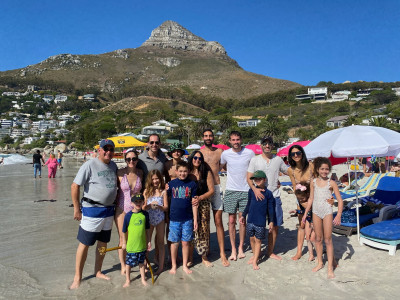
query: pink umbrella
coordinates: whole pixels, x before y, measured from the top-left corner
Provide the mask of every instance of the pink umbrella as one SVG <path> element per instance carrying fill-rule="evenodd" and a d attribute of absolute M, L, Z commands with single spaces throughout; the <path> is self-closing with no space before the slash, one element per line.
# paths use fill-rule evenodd
<path fill-rule="evenodd" d="M 214 144 L 211 146 L 218 148 L 222 148 L 220 149 L 225 150 L 230 149 L 229 147 L 223 144 L 219 144 L 215 145 Z M 205 145 L 201 146 L 201 150 L 202 149 L 206 146 L 203 146 Z"/>
<path fill-rule="evenodd" d="M 250 144 L 244 147 L 251 150 L 256 154 L 262 154 L 262 150 L 260 145 L 254 144 Z"/>
<path fill-rule="evenodd" d="M 284 157 L 284 156 L 288 156 L 290 147 L 295 146 L 293 145 L 298 145 L 302 147 L 304 147 L 310 143 L 312 141 L 306 140 L 308 141 L 301 141 L 295 142 L 283 148 L 278 151 L 277 156 Z"/>

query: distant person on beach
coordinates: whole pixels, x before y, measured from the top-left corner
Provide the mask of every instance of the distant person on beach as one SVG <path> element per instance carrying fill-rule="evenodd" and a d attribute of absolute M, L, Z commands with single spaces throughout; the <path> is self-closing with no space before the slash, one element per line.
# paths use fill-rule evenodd
<path fill-rule="evenodd" d="M 216 230 L 222 265 L 226 267 L 230 265 L 229 261 L 227 260 L 225 252 L 224 237 L 224 229 L 222 221 L 223 204 L 222 197 L 222 193 L 220 185 L 219 171 L 221 170 L 221 166 L 220 161 L 223 150 L 219 148 L 213 146 L 214 139 L 214 135 L 212 129 L 205 129 L 203 132 L 203 136 L 204 148 L 200 150 L 204 157 L 204 161 L 208 164 L 211 169 L 211 173 L 213 177 L 214 192 L 210 199 L 211 207 L 213 211 L 214 221 L 216 228 Z"/>
<path fill-rule="evenodd" d="M 266 188 L 267 176 L 262 170 L 256 170 L 249 179 L 253 181 L 252 186 L 259 190 L 257 194 L 262 194 L 262 199 L 257 198 L 253 188 L 249 189 L 248 194 L 248 201 L 245 209 L 239 221 L 241 225 L 246 225 L 246 218 L 248 215 L 247 222 L 247 233 L 250 238 L 250 242 L 253 255 L 249 260 L 248 263 L 253 265 L 253 270 L 259 270 L 258 261 L 260 256 L 262 239 L 263 241 L 266 236 L 266 226 L 267 218 L 268 216 L 269 233 L 271 233 L 275 226 L 274 220 L 276 220 L 275 213 L 275 199 L 270 191 Z M 273 235 L 271 234 L 269 238 Z"/>
<path fill-rule="evenodd" d="M 94 150 L 91 157 L 94 158 L 98 157 L 97 156 L 97 150 Z"/>
<path fill-rule="evenodd" d="M 33 156 L 33 162 L 34 174 L 34 178 L 36 178 L 37 172 L 39 177 L 40 179 L 41 177 L 41 169 L 42 163 L 45 164 L 44 158 L 43 157 L 40 153 L 40 150 L 37 150 L 35 154 Z"/>
<path fill-rule="evenodd" d="M 279 156 L 272 155 L 273 145 L 273 141 L 272 137 L 265 137 L 261 140 L 262 150 L 262 154 L 254 157 L 251 160 L 247 172 L 247 182 L 254 193 L 257 200 L 261 200 L 265 197 L 262 193 L 262 189 L 256 187 L 252 178 L 256 170 L 261 170 L 267 175 L 267 189 L 272 193 L 275 200 L 274 206 L 275 210 L 275 216 L 273 229 L 268 232 L 268 244 L 267 257 L 279 260 L 283 259 L 274 253 L 275 244 L 278 234 L 278 228 L 283 225 L 283 213 L 279 187 L 279 177 L 280 173 L 286 174 L 288 167 Z"/>
<path fill-rule="evenodd" d="M 59 149 L 57 155 L 57 160 L 59 169 L 62 169 L 63 168 L 62 161 L 63 155 L 60 151 Z"/>
<path fill-rule="evenodd" d="M 183 270 L 187 275 L 192 273 L 188 266 L 188 262 L 190 243 L 193 239 L 193 231 L 197 231 L 198 211 L 197 207 L 198 201 L 196 197 L 197 193 L 197 187 L 196 183 L 188 178 L 189 171 L 187 163 L 182 161 L 177 166 L 178 177 L 169 183 L 168 195 L 171 199 L 170 210 L 170 228 L 167 240 L 171 242 L 171 258 L 172 266 L 169 272 L 171 274 L 176 274 L 177 266 L 177 260 L 179 244 L 181 241 L 182 245 Z"/>
<path fill-rule="evenodd" d="M 245 257 L 243 247 L 246 231 L 246 224 L 239 224 L 239 243 L 238 252 L 236 249 L 236 228 L 237 212 L 239 212 L 239 218 L 241 217 L 247 203 L 249 186 L 247 182 L 247 171 L 250 161 L 255 155 L 253 151 L 241 146 L 242 140 L 240 132 L 236 131 L 232 131 L 229 136 L 229 142 L 232 148 L 223 152 L 220 161 L 222 166 L 226 166 L 227 170 L 227 180 L 224 198 L 224 211 L 229 214 L 229 234 L 232 250 L 229 260 L 237 260 Z"/>
<path fill-rule="evenodd" d="M 143 208 L 144 210 L 148 211 L 150 219 L 150 239 L 155 228 L 157 238 L 154 243 L 158 245 L 158 252 L 155 258 L 158 268 L 156 275 L 160 274 L 163 271 L 165 258 L 165 241 L 164 237 L 165 231 L 165 214 L 168 210 L 168 200 L 167 193 L 165 189 L 165 183 L 161 173 L 157 170 L 151 170 L 148 174 L 144 191 L 145 202 Z"/>
<path fill-rule="evenodd" d="M 87 153 L 85 150 L 83 153 L 83 161 L 86 162 L 87 158 Z"/>
<path fill-rule="evenodd" d="M 58 160 L 56 159 L 54 154 L 50 154 L 49 158 L 44 165 L 44 166 L 47 165 L 48 167 L 48 178 L 55 178 L 55 177 L 57 170 L 57 166 L 59 166 Z"/>
<path fill-rule="evenodd" d="M 115 223 L 118 231 L 119 237 L 119 245 L 122 245 L 124 235 L 122 231 L 123 224 L 126 213 L 130 212 L 132 210 L 131 205 L 131 197 L 136 194 L 141 192 L 142 188 L 143 175 L 143 171 L 137 168 L 138 158 L 138 154 L 134 148 L 129 148 L 124 154 L 124 158 L 126 163 L 126 167 L 119 169 L 117 172 L 119 188 L 115 215 Z M 126 269 L 125 264 L 126 252 L 122 249 L 118 249 L 118 252 L 121 265 L 121 274 L 125 274 Z"/>
<path fill-rule="evenodd" d="M 176 178 L 177 178 L 176 167 L 177 163 L 181 162 L 183 156 L 185 152 L 180 146 L 178 143 L 175 143 L 170 146 L 170 149 L 168 153 L 167 153 L 172 159 L 168 161 L 166 161 L 164 166 L 165 170 L 164 169 L 165 177 L 165 182 L 167 183 L 172 180 Z"/>
<path fill-rule="evenodd" d="M 90 160 L 83 164 L 80 168 L 71 186 L 71 195 L 74 208 L 74 219 L 80 221 L 80 224 L 77 238 L 79 242 L 76 254 L 76 263 L 74 280 L 69 289 L 77 289 L 82 279 L 82 274 L 89 247 L 95 244 L 97 239 L 96 256 L 94 269 L 94 273 L 96 277 L 101 279 L 110 280 L 110 278 L 101 272 L 104 255 L 100 255 L 99 248 L 106 248 L 111 236 L 111 232 L 114 216 L 114 204 L 117 194 L 117 166 L 112 160 L 114 153 L 115 146 L 112 140 L 105 139 L 100 141 L 99 154 L 98 158 Z M 84 187 L 83 199 L 79 202 L 80 190 L 80 186 Z"/>
<path fill-rule="evenodd" d="M 130 279 L 131 267 L 139 266 L 142 285 L 147 286 L 145 271 L 145 265 L 146 253 L 151 250 L 150 227 L 150 223 L 149 214 L 141 209 L 144 203 L 144 196 L 140 193 L 132 196 L 131 201 L 132 210 L 125 215 L 122 229 L 123 237 L 122 249 L 127 252 L 126 257 L 126 269 L 125 273 L 126 277 L 126 281 L 123 287 L 127 287 L 130 286 Z"/>
<path fill-rule="evenodd" d="M 310 196 L 307 207 L 303 216 L 302 222 L 305 223 L 308 212 L 312 209 L 313 215 L 312 217 L 315 234 L 315 243 L 317 255 L 317 266 L 312 269 L 313 272 L 316 272 L 323 268 L 323 247 L 322 242 L 325 241 L 328 263 L 328 279 L 335 278 L 334 271 L 336 264 L 334 257 L 334 250 L 332 240 L 332 225 L 336 226 L 341 224 L 341 216 L 343 208 L 343 202 L 337 184 L 329 179 L 329 173 L 331 172 L 332 166 L 330 160 L 324 157 L 317 157 L 314 161 L 314 178 L 310 186 Z M 332 206 L 328 201 L 331 197 L 333 191 L 338 202 L 338 209 L 337 214 L 334 219 Z"/>
<path fill-rule="evenodd" d="M 210 198 L 214 193 L 214 182 L 210 167 L 208 165 L 204 160 L 203 154 L 199 150 L 195 150 L 189 157 L 189 177 L 197 183 L 197 193 L 196 198 L 198 202 L 198 229 L 195 235 L 194 244 L 191 245 L 189 256 L 189 263 L 193 264 L 193 251 L 195 247 L 197 252 L 202 258 L 202 263 L 207 267 L 211 267 L 214 265 L 209 261 L 207 256 L 210 250 Z"/>

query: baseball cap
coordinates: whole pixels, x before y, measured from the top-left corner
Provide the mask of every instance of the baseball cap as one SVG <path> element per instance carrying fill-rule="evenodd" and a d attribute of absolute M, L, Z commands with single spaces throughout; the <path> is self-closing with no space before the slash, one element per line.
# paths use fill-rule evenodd
<path fill-rule="evenodd" d="M 261 141 L 261 144 L 270 143 L 268 144 L 273 144 L 273 140 L 272 137 L 266 136 L 268 137 L 263 137 Z"/>
<path fill-rule="evenodd" d="M 252 177 L 249 178 L 252 180 L 258 178 L 266 178 L 266 176 L 265 172 L 262 171 L 262 170 L 259 170 L 255 171 L 255 172 Z"/>
<path fill-rule="evenodd" d="M 139 193 L 134 195 L 131 197 L 131 202 L 142 201 L 144 201 L 144 197 L 143 194 Z"/>
<path fill-rule="evenodd" d="M 115 145 L 113 141 L 108 139 L 104 139 L 100 141 L 100 145 L 98 145 L 102 148 L 103 148 L 108 145 L 113 146 L 111 147 L 115 148 Z"/>

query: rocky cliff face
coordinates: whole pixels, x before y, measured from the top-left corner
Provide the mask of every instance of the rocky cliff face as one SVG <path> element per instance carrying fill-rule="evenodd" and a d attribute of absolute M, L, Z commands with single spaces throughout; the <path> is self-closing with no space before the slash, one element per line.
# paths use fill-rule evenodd
<path fill-rule="evenodd" d="M 150 38 L 141 45 L 144 46 L 153 46 L 161 48 L 169 48 L 193 51 L 208 52 L 223 55 L 227 55 L 226 51 L 222 45 L 217 42 L 212 41 L 210 42 L 203 39 L 195 35 L 177 23 L 173 21 L 166 21 L 158 27 L 152 31 Z"/>

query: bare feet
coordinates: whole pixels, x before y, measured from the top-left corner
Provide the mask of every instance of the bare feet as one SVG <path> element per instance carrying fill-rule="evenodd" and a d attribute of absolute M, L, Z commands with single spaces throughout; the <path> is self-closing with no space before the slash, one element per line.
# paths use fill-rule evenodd
<path fill-rule="evenodd" d="M 329 268 L 328 269 L 328 274 L 327 278 L 330 279 L 336 278 L 335 277 L 333 269 Z"/>
<path fill-rule="evenodd" d="M 239 251 L 238 258 L 241 259 L 245 258 L 246 256 L 243 251 Z"/>
<path fill-rule="evenodd" d="M 315 260 L 315 259 L 314 255 L 309 255 L 308 261 L 310 262 Z"/>
<path fill-rule="evenodd" d="M 189 261 L 187 264 L 188 269 L 189 268 L 193 266 L 193 262 Z"/>
<path fill-rule="evenodd" d="M 71 290 L 79 288 L 80 284 L 80 279 L 74 279 L 73 283 L 70 285 L 69 289 L 71 289 Z"/>
<path fill-rule="evenodd" d="M 319 264 L 311 270 L 314 272 L 316 272 L 323 268 L 323 264 Z"/>
<path fill-rule="evenodd" d="M 175 275 L 176 273 L 176 268 L 171 268 L 169 272 L 171 274 Z"/>
<path fill-rule="evenodd" d="M 144 286 L 148 286 L 148 284 L 145 279 L 141 278 L 143 279 L 141 281 Z"/>
<path fill-rule="evenodd" d="M 300 259 L 301 258 L 301 254 L 297 253 L 296 254 L 296 255 L 291 258 L 292 260 L 296 261 Z"/>
<path fill-rule="evenodd" d="M 183 271 L 187 274 L 191 274 L 192 272 L 193 271 L 186 267 L 183 267 Z"/>
<path fill-rule="evenodd" d="M 232 251 L 231 256 L 230 254 L 229 260 L 236 261 L 237 259 L 237 254 L 236 250 L 234 251 Z"/>
<path fill-rule="evenodd" d="M 100 273 L 102 272 L 97 272 L 96 277 L 97 278 L 106 280 L 110 280 L 110 277 L 105 275 L 106 274 Z"/>
<path fill-rule="evenodd" d="M 260 268 L 257 264 L 253 264 L 253 270 L 259 270 Z"/>
<path fill-rule="evenodd" d="M 224 256 L 221 257 L 222 264 L 225 268 L 226 267 L 230 266 L 230 264 L 226 257 Z"/>
<path fill-rule="evenodd" d="M 253 264 L 254 256 L 253 256 L 248 260 L 247 264 Z"/>
<path fill-rule="evenodd" d="M 273 253 L 269 255 L 269 258 L 274 259 L 279 261 L 283 260 L 281 259 L 283 258 Z"/>
<path fill-rule="evenodd" d="M 207 267 L 213 267 L 213 264 L 206 258 L 208 257 L 203 257 L 202 259 L 202 263 Z"/>
<path fill-rule="evenodd" d="M 125 288 L 130 286 L 130 279 L 128 282 L 127 280 L 123 286 Z"/>

